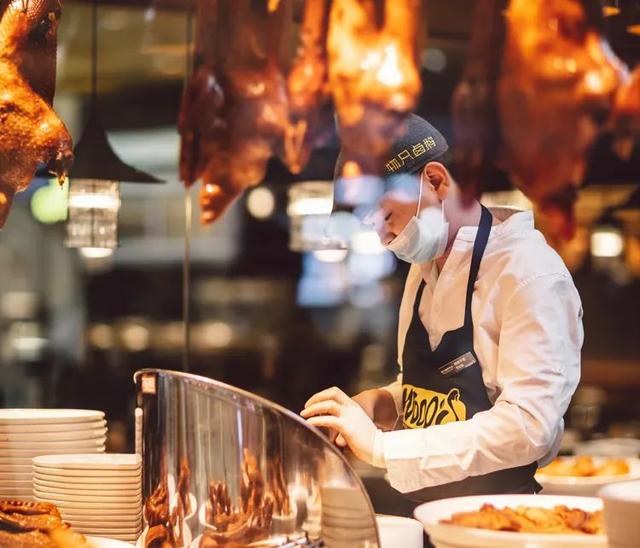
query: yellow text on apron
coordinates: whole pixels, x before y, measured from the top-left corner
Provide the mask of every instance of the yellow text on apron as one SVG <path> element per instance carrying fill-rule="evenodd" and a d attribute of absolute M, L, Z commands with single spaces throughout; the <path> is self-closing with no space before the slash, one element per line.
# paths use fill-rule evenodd
<path fill-rule="evenodd" d="M 453 388 L 446 394 L 418 387 L 408 384 L 403 384 L 403 400 L 404 404 L 403 415 L 403 422 L 406 428 L 424 428 L 434 425 L 466 420 L 466 406 L 461 399 L 459 388 Z"/>

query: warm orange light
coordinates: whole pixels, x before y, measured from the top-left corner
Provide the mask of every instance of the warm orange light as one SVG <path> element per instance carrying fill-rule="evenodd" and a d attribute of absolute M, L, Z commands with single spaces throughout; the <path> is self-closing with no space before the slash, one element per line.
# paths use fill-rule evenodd
<path fill-rule="evenodd" d="M 627 26 L 627 33 L 635 35 L 640 36 L 640 24 L 633 24 L 635 25 L 631 25 Z"/>
<path fill-rule="evenodd" d="M 620 8 L 616 6 L 603 6 L 603 13 L 604 17 L 609 17 L 617 15 L 621 12 Z"/>

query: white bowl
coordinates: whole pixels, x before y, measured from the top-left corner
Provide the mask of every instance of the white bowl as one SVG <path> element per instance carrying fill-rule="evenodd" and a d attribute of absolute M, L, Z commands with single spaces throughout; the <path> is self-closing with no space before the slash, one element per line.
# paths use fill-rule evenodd
<path fill-rule="evenodd" d="M 586 477 L 566 476 L 555 476 L 538 473 L 535 477 L 544 490 L 542 494 L 555 495 L 596 496 L 601 488 L 608 484 L 640 479 L 640 459 L 636 458 L 625 458 L 630 468 L 630 473 L 623 475 Z M 593 461 L 596 466 L 607 459 L 607 457 L 593 457 Z M 562 457 L 562 459 L 572 459 L 575 457 Z"/>
<path fill-rule="evenodd" d="M 607 548 L 607 537 L 603 535 L 548 534 L 493 531 L 440 523 L 444 519 L 448 519 L 455 513 L 479 510 L 483 504 L 489 503 L 498 508 L 524 506 L 547 508 L 552 508 L 557 505 L 565 505 L 571 508 L 579 508 L 585 511 L 594 511 L 602 509 L 602 501 L 598 498 L 537 495 L 483 495 L 445 499 L 423 504 L 417 507 L 414 512 L 415 517 L 422 523 L 431 541 L 436 547 L 447 548 L 471 547 L 476 548 L 593 548 Z"/>
<path fill-rule="evenodd" d="M 611 484 L 600 490 L 599 494 L 604 503 L 604 515 L 608 538 L 611 546 L 637 546 L 640 542 L 640 480 L 631 482 Z"/>
<path fill-rule="evenodd" d="M 396 516 L 376 515 L 376 520 L 378 528 L 380 540 L 380 548 L 394 548 L 402 546 L 404 548 L 423 548 L 423 529 L 421 523 L 414 519 Z"/>

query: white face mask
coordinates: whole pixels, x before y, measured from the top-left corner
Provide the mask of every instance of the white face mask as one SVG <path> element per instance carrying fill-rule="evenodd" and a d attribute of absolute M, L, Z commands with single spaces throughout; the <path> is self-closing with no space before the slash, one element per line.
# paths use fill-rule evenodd
<path fill-rule="evenodd" d="M 420 212 L 420 205 L 422 193 L 422 178 L 421 176 L 420 191 L 416 215 L 409 221 L 405 227 L 386 247 L 394 253 L 398 259 L 414 264 L 426 263 L 441 257 L 444 253 L 448 239 L 449 223 L 445 221 L 444 212 L 444 200 L 441 208 L 435 207 L 429 207 Z"/>

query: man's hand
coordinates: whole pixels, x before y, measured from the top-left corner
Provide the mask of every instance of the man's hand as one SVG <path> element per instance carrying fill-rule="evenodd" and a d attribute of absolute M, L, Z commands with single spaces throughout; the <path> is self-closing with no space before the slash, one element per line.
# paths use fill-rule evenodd
<path fill-rule="evenodd" d="M 357 457 L 370 464 L 374 463 L 374 450 L 377 429 L 363 405 L 348 397 L 343 391 L 336 387 L 332 387 L 316 394 L 307 401 L 301 414 L 311 424 L 318 427 L 330 428 L 338 433 Z M 372 395 L 364 396 L 365 392 L 358 395 L 370 409 L 371 414 L 374 413 L 376 398 Z"/>

